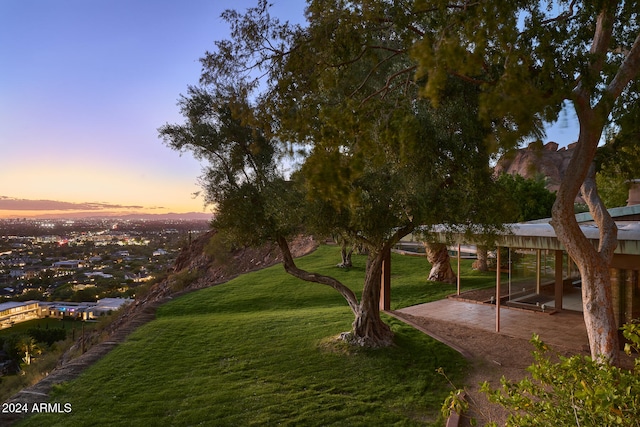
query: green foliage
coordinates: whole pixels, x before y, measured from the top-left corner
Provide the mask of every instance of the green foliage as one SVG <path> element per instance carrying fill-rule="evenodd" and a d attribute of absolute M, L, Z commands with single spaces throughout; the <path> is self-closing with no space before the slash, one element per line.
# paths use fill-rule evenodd
<path fill-rule="evenodd" d="M 454 413 L 461 414 L 469 410 L 469 404 L 465 397 L 465 392 L 461 388 L 450 393 L 448 397 L 445 400 L 441 409 L 444 418 L 448 418 Z"/>
<path fill-rule="evenodd" d="M 477 120 L 479 89 L 473 85 L 456 79 L 447 79 L 443 86 L 445 95 L 437 108 L 418 95 L 419 86 L 413 81 L 416 63 L 408 54 L 417 38 L 414 28 L 423 24 L 415 15 L 407 14 L 406 5 L 394 2 L 376 1 L 361 2 L 311 1 L 308 10 L 309 25 L 294 35 L 293 42 L 295 48 L 278 69 L 280 78 L 273 89 L 276 106 L 282 117 L 278 129 L 293 140 L 308 143 L 307 155 L 301 170 L 308 196 L 318 203 L 326 203 L 324 210 L 336 212 L 333 217 L 345 222 L 326 224 L 338 229 L 341 234 L 357 236 L 362 242 L 378 246 L 392 235 L 391 230 L 419 225 L 441 223 L 495 223 L 494 205 L 485 202 L 492 186 L 488 165 L 491 149 L 483 142 L 489 129 Z"/>
<path fill-rule="evenodd" d="M 27 335 L 23 334 L 14 333 L 0 337 L 0 344 L 2 344 L 2 350 L 6 352 L 10 359 L 15 361 L 19 361 L 21 357 L 20 352 L 20 341 Z"/>
<path fill-rule="evenodd" d="M 510 413 L 507 426 L 521 427 L 534 426 L 571 426 L 578 425 L 584 427 L 622 426 L 637 427 L 640 419 L 640 359 L 635 358 L 635 367 L 630 370 L 614 366 L 580 355 L 565 357 L 551 353 L 546 345 L 535 336 L 532 341 L 535 347 L 534 356 L 536 362 L 528 368 L 533 378 L 526 378 L 518 382 L 512 382 L 502 378 L 502 387 L 494 391 L 486 382 L 482 388 L 491 401 L 505 407 Z M 627 346 L 627 351 L 634 347 L 636 351 L 640 348 L 640 327 L 637 323 L 624 326 L 624 335 L 631 341 Z"/>
<path fill-rule="evenodd" d="M 50 346 L 57 341 L 61 341 L 65 339 L 67 334 L 65 329 L 61 328 L 48 328 L 44 329 L 35 327 L 37 328 L 31 328 L 27 330 L 27 334 L 33 338 L 36 342 L 44 344 Z"/>
<path fill-rule="evenodd" d="M 637 62 L 628 61 L 630 68 L 620 72 L 626 57 L 638 54 L 631 52 L 640 29 L 638 18 L 640 7 L 637 1 L 626 1 L 610 6 L 604 2 L 542 1 L 537 0 L 465 3 L 464 7 L 446 0 L 422 0 L 414 2 L 414 16 L 427 17 L 430 25 L 422 26 L 424 37 L 416 43 L 413 54 L 418 63 L 418 76 L 424 80 L 423 93 L 436 102 L 442 98 L 440 92 L 449 74 L 477 83 L 482 89 L 480 114 L 483 118 L 494 126 L 496 143 L 508 148 L 524 136 L 542 136 L 544 122 L 555 122 L 566 100 L 576 101 L 576 86 L 584 92 L 592 106 L 602 100 L 599 120 L 614 122 L 616 128 L 638 129 L 638 121 L 632 119 L 638 112 Z M 594 39 L 607 38 L 605 43 L 597 45 L 597 54 L 591 48 Z M 627 83 L 608 93 L 615 78 Z"/>
<path fill-rule="evenodd" d="M 184 289 L 200 277 L 200 272 L 196 269 L 185 269 L 169 277 L 170 285 L 173 292 L 178 292 Z"/>
<path fill-rule="evenodd" d="M 607 208 L 612 208 L 626 206 L 629 193 L 629 185 L 627 180 L 622 175 L 612 174 L 607 171 L 601 171 L 596 173 L 596 184 L 598 189 L 598 193 L 601 199 Z"/>
<path fill-rule="evenodd" d="M 595 161 L 597 170 L 596 179 L 599 194 L 607 208 L 625 206 L 627 202 L 629 186 L 629 180 L 639 178 L 640 162 L 640 130 L 635 130 L 629 125 L 623 128 L 617 128 L 606 144 L 598 148 Z M 640 122 L 640 108 L 634 106 L 635 113 L 625 117 L 627 121 Z"/>
<path fill-rule="evenodd" d="M 507 201 L 505 208 L 507 222 L 521 222 L 551 217 L 551 209 L 555 200 L 555 194 L 546 189 L 544 178 L 534 179 L 526 179 L 519 175 L 502 174 L 498 179 L 498 183 Z"/>

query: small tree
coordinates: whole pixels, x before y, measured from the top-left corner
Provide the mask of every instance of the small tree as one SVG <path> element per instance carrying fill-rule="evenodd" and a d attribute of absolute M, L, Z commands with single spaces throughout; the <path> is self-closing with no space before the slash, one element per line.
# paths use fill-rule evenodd
<path fill-rule="evenodd" d="M 17 346 L 17 348 L 21 356 L 23 361 L 26 365 L 30 365 L 34 356 L 42 354 L 42 350 L 35 340 L 35 339 L 27 335 L 20 337 Z"/>

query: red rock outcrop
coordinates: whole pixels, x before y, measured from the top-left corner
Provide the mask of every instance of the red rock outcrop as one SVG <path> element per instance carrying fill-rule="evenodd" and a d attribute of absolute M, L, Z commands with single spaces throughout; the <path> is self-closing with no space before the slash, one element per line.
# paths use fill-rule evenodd
<path fill-rule="evenodd" d="M 567 170 L 572 153 L 575 144 L 560 148 L 556 142 L 549 142 L 545 145 L 540 142 L 532 142 L 525 148 L 517 150 L 502 157 L 498 162 L 495 168 L 495 174 L 498 175 L 505 173 L 513 175 L 520 175 L 527 179 L 535 178 L 542 175 L 548 178 L 547 188 L 553 192 L 557 190 Z"/>

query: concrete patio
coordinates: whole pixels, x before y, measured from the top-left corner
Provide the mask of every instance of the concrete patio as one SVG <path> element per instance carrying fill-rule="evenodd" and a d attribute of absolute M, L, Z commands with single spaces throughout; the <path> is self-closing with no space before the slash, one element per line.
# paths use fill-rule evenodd
<path fill-rule="evenodd" d="M 501 306 L 500 311 L 500 332 L 496 332 L 496 306 L 489 304 L 475 303 L 448 298 L 437 301 L 404 308 L 394 311 L 399 313 L 451 323 L 518 338 L 530 339 L 533 333 L 537 333 L 544 342 L 554 347 L 560 347 L 571 350 L 582 351 L 588 348 L 588 339 L 582 313 L 569 311 L 556 312 L 552 314 Z"/>

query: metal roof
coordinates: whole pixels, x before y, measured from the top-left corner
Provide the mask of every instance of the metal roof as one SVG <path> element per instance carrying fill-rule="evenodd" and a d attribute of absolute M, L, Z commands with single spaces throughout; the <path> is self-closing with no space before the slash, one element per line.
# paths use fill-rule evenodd
<path fill-rule="evenodd" d="M 554 228 L 549 224 L 550 219 L 544 219 L 525 223 L 508 224 L 507 226 L 510 231 L 496 237 L 496 244 L 507 247 L 526 249 L 566 250 L 558 240 Z M 614 253 L 634 255 L 640 255 L 640 221 L 635 220 L 629 221 L 619 220 L 625 217 L 640 214 L 640 204 L 621 208 L 610 209 L 609 212 L 614 219 L 619 218 L 616 222 L 618 229 L 617 239 L 619 243 Z M 447 231 L 444 226 L 432 228 L 436 231 L 430 234 L 437 236 L 443 242 L 462 244 L 477 244 L 480 238 L 474 239 L 474 234 Z M 590 214 L 577 214 L 576 218 L 584 235 L 597 247 L 599 240 L 599 231 Z M 402 241 L 413 241 L 414 237 L 410 234 Z"/>

